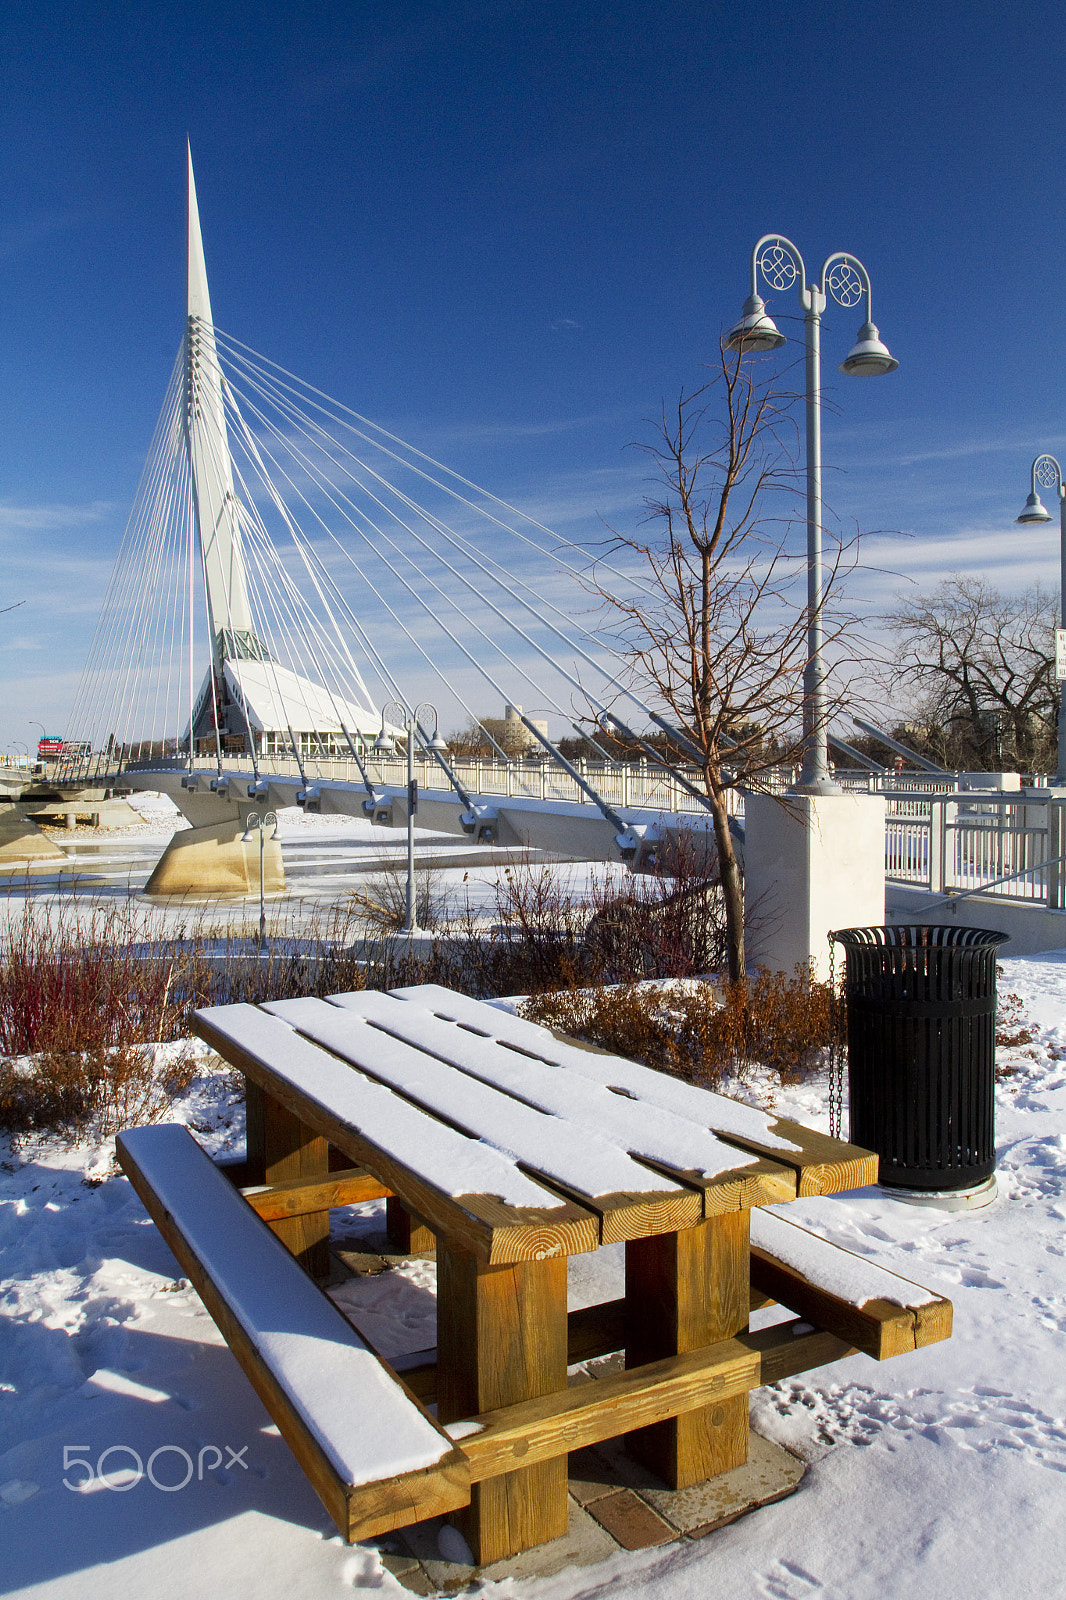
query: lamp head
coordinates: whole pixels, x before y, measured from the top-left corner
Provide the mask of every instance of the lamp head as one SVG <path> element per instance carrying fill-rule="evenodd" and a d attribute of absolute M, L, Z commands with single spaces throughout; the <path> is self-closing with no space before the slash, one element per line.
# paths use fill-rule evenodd
<path fill-rule="evenodd" d="M 764 302 L 759 295 L 753 294 L 745 301 L 741 319 L 727 334 L 725 342 L 727 348 L 745 353 L 764 353 L 778 348 L 787 342 L 765 310 Z"/>
<path fill-rule="evenodd" d="M 391 734 L 387 733 L 383 727 L 382 731 L 374 742 L 373 749 L 376 753 L 383 754 L 392 754 L 395 749 L 395 742 Z"/>
<path fill-rule="evenodd" d="M 433 736 L 428 743 L 427 748 L 430 752 L 441 753 L 446 753 L 448 749 L 447 741 L 440 735 L 439 731 L 435 731 Z"/>
<path fill-rule="evenodd" d="M 1052 521 L 1051 515 L 1043 505 L 1038 494 L 1033 490 L 1028 496 L 1022 512 L 1016 519 L 1017 524 L 1037 524 Z"/>
<path fill-rule="evenodd" d="M 878 327 L 868 320 L 859 331 L 858 341 L 838 369 L 843 373 L 852 376 L 875 376 L 890 373 L 898 368 L 899 363 L 890 353 L 880 338 Z"/>

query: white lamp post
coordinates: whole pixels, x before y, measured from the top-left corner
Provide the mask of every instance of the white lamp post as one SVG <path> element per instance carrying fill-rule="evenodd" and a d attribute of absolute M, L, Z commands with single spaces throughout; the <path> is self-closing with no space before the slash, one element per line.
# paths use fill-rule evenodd
<path fill-rule="evenodd" d="M 396 742 L 386 727 L 389 712 L 398 712 L 399 716 L 393 719 L 394 725 L 405 727 L 407 746 L 407 872 L 405 924 L 401 932 L 409 936 L 418 933 L 416 910 L 414 853 L 414 816 L 417 810 L 417 783 L 414 777 L 414 746 L 415 734 L 421 721 L 432 715 L 433 733 L 426 747 L 429 751 L 443 753 L 448 749 L 447 742 L 439 735 L 439 715 L 436 707 L 430 702 L 421 702 L 410 711 L 398 701 L 387 703 L 382 709 L 381 731 L 373 747 L 374 751 L 383 755 L 393 754 Z"/>
<path fill-rule="evenodd" d="M 259 884 L 260 892 L 259 951 L 264 950 L 266 943 L 265 892 L 265 871 L 264 864 L 265 828 L 272 827 L 274 831 L 271 837 L 276 837 L 278 825 L 276 813 L 270 811 L 261 816 L 258 812 L 252 811 L 247 814 L 243 836 L 246 841 L 254 830 L 258 830 L 259 838 Z"/>
<path fill-rule="evenodd" d="M 758 353 L 777 349 L 787 341 L 767 313 L 758 292 L 759 273 L 770 287 L 783 292 L 798 282 L 799 303 L 804 313 L 806 350 L 806 472 L 807 494 L 808 658 L 804 673 L 803 763 L 796 789 L 810 794 L 835 794 L 841 791 L 829 775 L 827 755 L 827 719 L 822 620 L 823 597 L 820 396 L 820 325 L 829 292 L 842 307 L 851 308 L 865 300 L 865 319 L 854 347 L 839 368 L 849 376 L 878 376 L 894 371 L 899 365 L 886 349 L 872 320 L 870 279 L 864 265 L 847 252 L 837 252 L 826 258 L 817 282 L 808 282 L 804 262 L 796 246 L 780 235 L 768 235 L 756 242 L 751 259 L 751 291 L 740 320 L 727 334 L 726 345 L 733 350 Z"/>
<path fill-rule="evenodd" d="M 1061 468 L 1056 458 L 1048 454 L 1042 454 L 1034 460 L 1031 470 L 1031 489 L 1022 512 L 1015 521 L 1023 525 L 1049 522 L 1053 518 L 1041 502 L 1038 489 L 1053 490 L 1059 499 L 1060 513 L 1060 626 L 1066 629 L 1066 489 Z M 1057 730 L 1057 770 L 1055 780 L 1056 787 L 1066 787 L 1066 679 L 1060 683 L 1060 694 Z"/>

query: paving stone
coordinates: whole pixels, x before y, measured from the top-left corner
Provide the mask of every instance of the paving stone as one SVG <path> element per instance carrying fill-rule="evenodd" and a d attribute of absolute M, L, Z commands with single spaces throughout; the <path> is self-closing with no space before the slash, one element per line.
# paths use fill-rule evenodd
<path fill-rule="evenodd" d="M 749 1436 L 749 1459 L 747 1463 L 706 1482 L 674 1492 L 661 1487 L 641 1489 L 641 1496 L 662 1515 L 691 1538 L 701 1537 L 759 1507 L 787 1497 L 797 1489 L 806 1469 L 804 1464 L 789 1452 L 752 1432 Z M 599 1501 L 594 1514 L 599 1512 Z"/>
<path fill-rule="evenodd" d="M 567 1534 L 535 1550 L 528 1551 L 481 1569 L 480 1577 L 497 1580 L 510 1576 L 519 1579 L 551 1576 L 571 1566 L 580 1567 L 592 1565 L 607 1559 L 617 1553 L 617 1545 L 592 1516 L 571 1498 L 569 1505 L 570 1521 Z"/>
<path fill-rule="evenodd" d="M 584 1506 L 620 1488 L 631 1486 L 613 1461 L 595 1447 L 587 1447 L 569 1454 L 568 1485 L 570 1493 L 580 1506 Z"/>
<path fill-rule="evenodd" d="M 631 1488 L 642 1494 L 647 1488 L 664 1489 L 663 1480 L 626 1451 L 624 1436 L 599 1442 L 594 1448 L 595 1453 L 603 1458 L 610 1476 L 607 1481 L 614 1483 L 618 1486 Z"/>
<path fill-rule="evenodd" d="M 592 1502 L 588 1508 L 591 1515 L 625 1550 L 638 1550 L 670 1542 L 677 1538 L 677 1531 L 631 1489 L 623 1488 Z"/>
<path fill-rule="evenodd" d="M 568 1567 L 593 1565 L 617 1553 L 618 1545 L 600 1525 L 571 1498 L 568 1534 L 553 1541 L 482 1568 L 442 1560 L 438 1541 L 444 1518 L 429 1519 L 403 1531 L 403 1539 L 431 1586 L 414 1592 L 429 1594 L 455 1594 L 475 1580 L 548 1577 Z M 397 1581 L 408 1585 L 406 1574 Z"/>
<path fill-rule="evenodd" d="M 585 1363 L 585 1368 L 590 1377 L 598 1379 L 612 1376 L 625 1371 L 625 1359 L 624 1352 L 618 1351 L 602 1357 L 591 1359 Z"/>
<path fill-rule="evenodd" d="M 417 1562 L 413 1567 L 396 1576 L 398 1581 L 403 1588 L 419 1596 L 427 1597 L 437 1595 L 438 1589 L 434 1582 Z"/>
<path fill-rule="evenodd" d="M 388 1550 L 379 1550 L 382 1565 L 395 1577 L 402 1579 L 404 1575 L 414 1571 L 421 1571 L 418 1561 L 411 1555 L 405 1552 L 395 1552 Z"/>

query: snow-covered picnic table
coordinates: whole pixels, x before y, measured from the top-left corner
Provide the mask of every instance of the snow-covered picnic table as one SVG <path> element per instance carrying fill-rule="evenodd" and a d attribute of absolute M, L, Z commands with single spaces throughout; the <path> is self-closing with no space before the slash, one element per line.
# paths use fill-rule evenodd
<path fill-rule="evenodd" d="M 197 1013 L 195 1029 L 247 1078 L 249 1143 L 246 1197 L 312 1276 L 327 1270 L 329 1207 L 384 1194 L 421 1245 L 435 1241 L 438 1259 L 437 1360 L 400 1373 L 407 1393 L 435 1406 L 445 1437 L 428 1446 L 437 1493 L 454 1505 L 463 1462 L 470 1479 L 463 1527 L 477 1560 L 486 1563 L 563 1534 L 567 1526 L 566 1452 L 617 1435 L 673 1488 L 696 1483 L 744 1463 L 748 1450 L 748 1391 L 861 1349 L 881 1359 L 950 1333 L 950 1304 L 793 1226 L 780 1214 L 752 1210 L 875 1182 L 878 1163 L 871 1153 L 623 1059 L 579 1046 L 497 1008 L 428 984 L 395 991 L 211 1008 Z M 624 1299 L 567 1315 L 566 1258 L 624 1240 L 626 1273 Z M 623 1348 L 626 1371 L 568 1389 L 567 1364 Z M 798 1319 L 749 1333 L 749 1307 L 775 1300 L 799 1313 Z M 311 1419 L 331 1460 L 345 1455 L 328 1415 Z M 345 1481 L 347 1533 L 376 1526 L 353 1512 L 360 1486 Z M 355 1166 L 330 1171 L 330 1145 Z M 429 1500 L 409 1507 L 408 1521 L 438 1508 Z"/>

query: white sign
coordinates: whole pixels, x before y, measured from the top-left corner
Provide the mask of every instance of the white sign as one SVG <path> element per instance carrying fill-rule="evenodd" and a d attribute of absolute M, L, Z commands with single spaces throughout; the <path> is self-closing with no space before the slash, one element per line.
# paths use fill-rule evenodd
<path fill-rule="evenodd" d="M 1055 677 L 1058 682 L 1066 681 L 1066 628 L 1057 628 L 1055 632 L 1056 644 Z"/>

